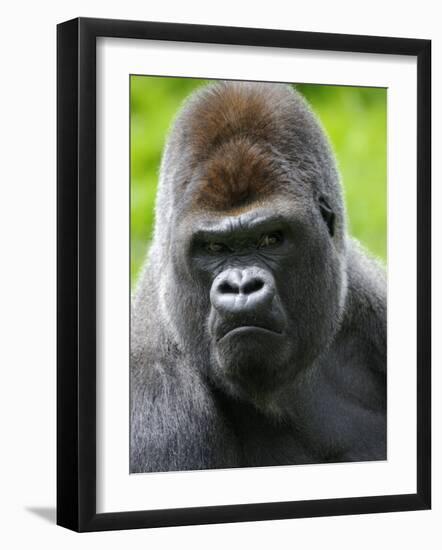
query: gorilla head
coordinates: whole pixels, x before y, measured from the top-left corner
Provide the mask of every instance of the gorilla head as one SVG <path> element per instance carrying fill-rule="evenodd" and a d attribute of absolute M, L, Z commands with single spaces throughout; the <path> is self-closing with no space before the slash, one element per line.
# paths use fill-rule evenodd
<path fill-rule="evenodd" d="M 346 294 L 345 221 L 339 179 L 329 145 L 319 124 L 300 95 L 287 85 L 241 82 L 222 82 L 202 89 L 187 102 L 177 119 L 169 137 L 162 164 L 157 203 L 155 233 L 149 261 L 151 293 L 157 297 L 158 311 L 152 311 L 155 321 L 184 355 L 214 384 L 224 392 L 264 407 L 317 358 L 333 338 L 339 328 Z"/>

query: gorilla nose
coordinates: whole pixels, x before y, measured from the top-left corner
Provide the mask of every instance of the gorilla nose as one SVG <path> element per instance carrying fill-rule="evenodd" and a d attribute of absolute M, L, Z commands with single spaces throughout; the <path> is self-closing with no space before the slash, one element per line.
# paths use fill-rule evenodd
<path fill-rule="evenodd" d="M 269 273 L 260 268 L 246 268 L 244 269 L 232 268 L 224 271 L 214 279 L 210 293 L 210 297 L 213 307 L 220 313 L 228 314 L 243 313 L 248 312 L 252 313 L 270 306 L 275 294 L 275 288 L 273 278 Z"/>

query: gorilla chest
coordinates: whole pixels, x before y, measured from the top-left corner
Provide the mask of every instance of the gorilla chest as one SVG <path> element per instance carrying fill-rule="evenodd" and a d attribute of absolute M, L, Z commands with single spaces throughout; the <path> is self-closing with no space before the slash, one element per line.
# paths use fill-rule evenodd
<path fill-rule="evenodd" d="M 224 408 L 230 426 L 235 434 L 238 448 L 238 455 L 240 459 L 240 466 L 246 467 L 303 464 L 317 462 L 316 455 L 312 452 L 301 433 L 293 422 L 278 422 L 259 412 L 253 406 L 235 401 Z"/>
<path fill-rule="evenodd" d="M 241 443 L 242 466 L 258 466 L 289 465 L 334 462 L 358 460 L 380 460 L 385 459 L 385 446 L 384 419 L 379 415 L 369 412 L 352 410 L 353 417 L 350 425 L 345 416 L 335 414 L 327 419 L 320 417 L 306 419 L 302 425 L 287 425 L 279 426 L 258 424 L 246 434 L 242 433 L 240 437 Z"/>
<path fill-rule="evenodd" d="M 296 432 L 290 429 L 272 426 L 264 426 L 261 424 L 247 434 L 242 440 L 241 449 L 242 465 L 251 467 L 258 466 L 291 465 L 300 464 L 316 463 L 315 456 L 308 448 Z"/>
<path fill-rule="evenodd" d="M 311 395 L 304 393 L 302 401 L 295 392 L 292 399 L 297 405 L 292 408 L 293 415 L 281 421 L 274 420 L 246 406 L 238 407 L 233 419 L 238 441 L 240 441 L 242 461 L 244 466 L 261 466 L 302 464 L 359 460 L 381 460 L 386 458 L 386 430 L 385 413 L 382 407 L 368 406 L 366 402 L 358 400 L 352 395 L 344 395 L 331 384 L 324 383 Z"/>

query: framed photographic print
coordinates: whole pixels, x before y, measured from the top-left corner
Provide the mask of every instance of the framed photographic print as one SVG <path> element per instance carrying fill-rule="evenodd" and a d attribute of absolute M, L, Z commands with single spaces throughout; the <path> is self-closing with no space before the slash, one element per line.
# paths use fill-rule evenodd
<path fill-rule="evenodd" d="M 430 386 L 430 42 L 425 40 L 79 18 L 58 25 L 58 242 L 57 523 L 76 532 L 427 509 L 431 506 Z"/>

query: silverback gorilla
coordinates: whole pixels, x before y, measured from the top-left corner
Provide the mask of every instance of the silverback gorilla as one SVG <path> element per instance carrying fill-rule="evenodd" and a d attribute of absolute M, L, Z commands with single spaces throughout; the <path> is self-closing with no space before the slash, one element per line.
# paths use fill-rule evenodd
<path fill-rule="evenodd" d="M 287 85 L 244 82 L 220 82 L 201 89 L 189 99 L 176 120 L 163 155 L 156 208 L 156 223 L 152 245 L 132 304 L 131 331 L 131 472 L 141 472 L 281 465 L 386 459 L 386 280 L 382 269 L 348 236 L 339 177 L 331 149 L 320 126 L 301 96 Z"/>

